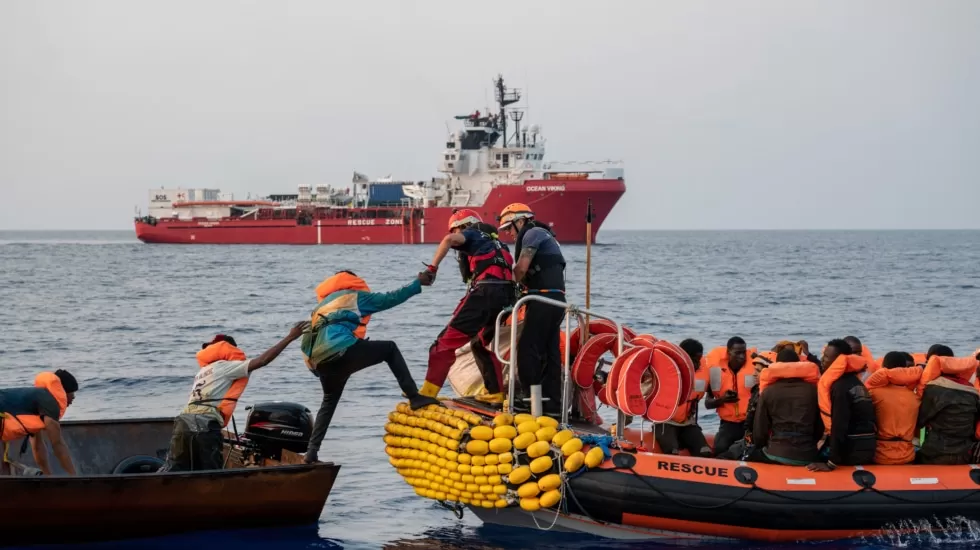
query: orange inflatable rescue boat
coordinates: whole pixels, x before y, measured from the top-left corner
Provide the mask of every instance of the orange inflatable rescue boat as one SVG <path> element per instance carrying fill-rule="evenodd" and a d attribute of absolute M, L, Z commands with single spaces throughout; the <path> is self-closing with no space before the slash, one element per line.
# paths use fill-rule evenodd
<path fill-rule="evenodd" d="M 980 468 L 974 465 L 951 466 L 877 465 L 838 468 L 830 472 L 813 472 L 801 467 L 660 454 L 650 425 L 666 421 L 695 394 L 695 368 L 685 353 L 672 343 L 624 329 L 621 342 L 614 324 L 593 321 L 584 337 L 581 330 L 569 336 L 570 362 L 566 390 L 575 405 L 566 423 L 550 417 L 505 413 L 465 395 L 443 401 L 445 406 L 416 411 L 402 403 L 389 415 L 384 442 L 391 466 L 419 496 L 437 501 L 460 517 L 468 510 L 485 522 L 516 527 L 587 533 L 615 539 L 650 539 L 687 544 L 736 539 L 775 542 L 844 540 L 880 535 L 885 528 L 907 520 L 960 517 L 980 521 Z M 610 405 L 622 419 L 627 415 L 645 419 L 621 431 L 621 437 L 595 422 L 583 421 L 583 395 Z M 868 367 L 866 358 L 841 359 L 834 372 L 852 372 Z M 815 384 L 818 375 L 811 364 L 780 365 L 798 372 Z M 762 385 L 773 377 L 762 376 Z"/>

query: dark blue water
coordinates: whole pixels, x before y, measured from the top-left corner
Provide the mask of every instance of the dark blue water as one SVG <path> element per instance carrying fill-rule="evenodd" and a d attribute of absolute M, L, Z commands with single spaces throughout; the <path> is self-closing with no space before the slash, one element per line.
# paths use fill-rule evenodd
<path fill-rule="evenodd" d="M 217 332 L 233 334 L 242 348 L 253 357 L 276 342 L 294 321 L 305 319 L 315 302 L 314 287 L 327 275 L 343 268 L 354 270 L 378 290 L 392 289 L 409 281 L 431 256 L 435 246 L 187 246 L 143 245 L 127 232 L 0 232 L 0 301 L 4 308 L 0 342 L 0 387 L 27 384 L 39 369 L 69 368 L 82 384 L 68 418 L 79 419 L 174 415 L 184 404 L 197 366 L 193 354 Z M 924 351 L 931 343 L 944 342 L 961 355 L 980 347 L 980 232 L 610 232 L 603 232 L 593 252 L 592 307 L 638 329 L 676 342 L 693 336 L 711 348 L 738 334 L 751 345 L 767 349 L 780 339 L 807 339 L 816 351 L 829 339 L 854 333 L 879 357 L 889 350 Z M 344 466 L 316 529 L 178 537 L 139 542 L 142 547 L 201 546 L 217 542 L 249 548 L 587 548 L 601 540 L 484 526 L 469 513 L 462 520 L 413 493 L 388 464 L 381 440 L 385 419 L 400 393 L 385 366 L 357 374 L 350 382 L 319 457 Z M 428 349 L 464 290 L 449 259 L 435 285 L 397 309 L 373 316 L 368 336 L 396 340 L 421 383 Z M 248 403 L 274 398 L 297 401 L 315 410 L 320 400 L 319 386 L 304 366 L 296 344 L 253 378 L 242 400 Z M 584 302 L 584 246 L 567 246 L 570 300 Z M 949 541 L 972 546 L 977 527 L 953 523 L 946 536 L 915 539 L 912 545 Z M 885 535 L 857 546 L 887 548 L 909 543 Z M 714 428 L 718 419 L 708 412 L 705 427 Z M 104 547 L 132 548 L 132 542 Z M 244 409 L 235 414 L 242 425 Z"/>

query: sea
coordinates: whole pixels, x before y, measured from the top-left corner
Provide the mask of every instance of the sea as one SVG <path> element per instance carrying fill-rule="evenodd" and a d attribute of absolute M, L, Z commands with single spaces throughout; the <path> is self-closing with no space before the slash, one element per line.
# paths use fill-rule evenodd
<path fill-rule="evenodd" d="M 342 268 L 355 271 L 375 290 L 392 290 L 410 282 L 431 258 L 436 246 L 274 246 L 144 245 L 129 231 L 0 232 L 0 388 L 26 385 L 39 370 L 65 368 L 75 373 L 81 387 L 67 417 L 74 420 L 172 416 L 186 403 L 197 366 L 194 354 L 217 333 L 231 334 L 250 356 L 256 356 L 283 337 L 294 322 L 309 318 L 318 282 Z M 591 250 L 591 308 L 636 329 L 674 342 L 695 337 L 709 349 L 738 334 L 752 347 L 767 349 L 780 339 L 807 340 L 816 353 L 831 339 L 855 334 L 879 357 L 891 349 L 922 353 L 933 343 L 944 343 L 963 356 L 980 346 L 980 231 L 605 231 Z M 317 526 L 302 529 L 220 532 L 84 546 L 88 548 L 169 548 L 214 546 L 245 548 L 482 548 L 647 548 L 657 544 L 617 542 L 583 536 L 484 525 L 470 513 L 459 519 L 430 500 L 418 498 L 389 465 L 382 440 L 386 415 L 400 399 L 400 392 L 388 369 L 383 365 L 357 373 L 349 382 L 319 457 L 343 465 Z M 420 384 L 424 376 L 428 349 L 465 291 L 451 256 L 445 261 L 435 284 L 401 306 L 373 316 L 368 337 L 396 340 Z M 845 545 L 806 545 L 830 548 L 886 548 L 951 544 L 980 549 L 980 526 L 962 518 L 921 518 L 882 528 L 881 535 Z M 321 398 L 320 386 L 304 365 L 297 342 L 253 377 L 241 402 L 284 400 L 302 403 L 315 412 Z M 587 263 L 585 246 L 565 245 L 569 301 L 584 306 Z M 705 429 L 717 428 L 714 412 L 701 412 Z M 921 527 L 921 534 L 898 534 L 897 527 Z M 242 427 L 246 413 L 240 404 L 235 416 Z M 943 527 L 938 534 L 925 534 L 929 524 Z"/>

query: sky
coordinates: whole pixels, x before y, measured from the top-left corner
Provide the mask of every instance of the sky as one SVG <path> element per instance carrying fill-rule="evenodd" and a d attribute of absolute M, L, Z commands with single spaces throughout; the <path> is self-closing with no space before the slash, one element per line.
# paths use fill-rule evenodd
<path fill-rule="evenodd" d="M 603 227 L 613 229 L 795 229 L 980 228 L 980 32 L 980 2 L 974 1 L 604 1 L 543 0 L 482 3 L 451 1 L 272 1 L 0 0 L 0 229 L 129 229 L 136 206 L 146 210 L 149 188 L 216 188 L 237 194 L 294 193 L 298 184 L 348 186 L 353 172 L 415 180 L 434 177 L 452 117 L 486 107 L 492 77 L 502 72 L 508 85 L 524 90 L 529 111 L 523 122 L 541 125 L 551 160 L 623 160 L 628 190 Z"/>

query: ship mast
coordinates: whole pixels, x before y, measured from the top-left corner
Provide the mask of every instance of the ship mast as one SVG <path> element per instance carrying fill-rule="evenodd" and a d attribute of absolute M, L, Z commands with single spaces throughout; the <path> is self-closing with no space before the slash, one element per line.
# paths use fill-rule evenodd
<path fill-rule="evenodd" d="M 508 144 L 506 106 L 516 103 L 520 100 L 520 90 L 516 89 L 507 91 L 501 74 L 494 80 L 495 94 L 495 98 L 498 104 L 500 110 L 499 117 L 503 139 L 503 145 L 505 148 Z"/>

